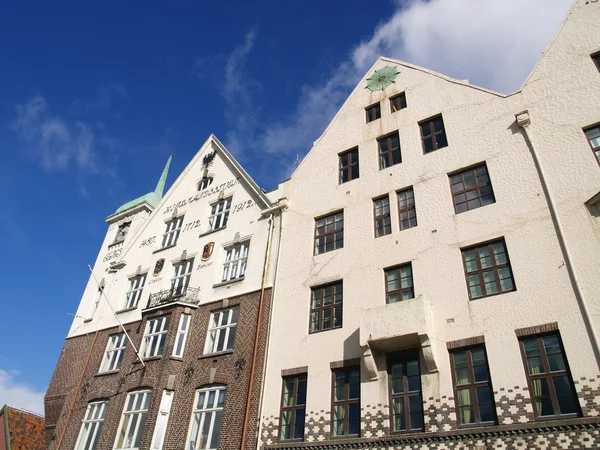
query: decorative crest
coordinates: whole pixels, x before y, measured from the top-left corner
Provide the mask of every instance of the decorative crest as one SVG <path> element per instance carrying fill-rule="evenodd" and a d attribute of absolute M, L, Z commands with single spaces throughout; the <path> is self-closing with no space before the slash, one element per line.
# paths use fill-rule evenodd
<path fill-rule="evenodd" d="M 367 84 L 366 88 L 372 91 L 384 90 L 385 88 L 394 83 L 397 76 L 400 72 L 398 71 L 397 67 L 393 66 L 387 66 L 375 71 L 371 77 L 367 79 Z"/>
<path fill-rule="evenodd" d="M 211 166 L 214 161 L 214 159 L 216 155 L 216 150 L 214 150 L 211 152 L 206 154 L 203 159 L 203 168 L 206 169 Z"/>
<path fill-rule="evenodd" d="M 215 242 L 209 242 L 204 246 L 201 258 L 203 262 L 204 261 L 207 261 L 212 256 L 215 244 Z"/>

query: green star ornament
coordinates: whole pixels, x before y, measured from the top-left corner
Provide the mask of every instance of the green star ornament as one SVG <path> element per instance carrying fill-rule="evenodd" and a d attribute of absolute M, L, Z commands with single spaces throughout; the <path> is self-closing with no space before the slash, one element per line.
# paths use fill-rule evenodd
<path fill-rule="evenodd" d="M 393 66 L 387 66 L 375 71 L 371 77 L 367 79 L 367 84 L 366 88 L 372 91 L 384 90 L 385 88 L 394 83 L 397 76 L 400 72 L 398 71 L 397 67 Z"/>

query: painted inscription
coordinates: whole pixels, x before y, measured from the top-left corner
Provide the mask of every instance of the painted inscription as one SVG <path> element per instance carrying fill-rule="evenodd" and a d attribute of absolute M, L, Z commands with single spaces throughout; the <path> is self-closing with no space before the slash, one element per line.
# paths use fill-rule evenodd
<path fill-rule="evenodd" d="M 142 241 L 139 247 L 140 248 L 142 248 L 152 244 L 155 242 L 156 236 L 153 236 L 149 238 Z"/>
<path fill-rule="evenodd" d="M 200 220 L 196 220 L 186 224 L 182 229 L 182 232 L 185 232 L 192 229 L 199 227 L 201 224 Z"/>
<path fill-rule="evenodd" d="M 212 260 L 211 262 L 199 264 L 196 269 L 196 270 L 205 268 L 213 265 L 213 264 Z"/>
<path fill-rule="evenodd" d="M 179 208 L 187 205 L 206 197 L 216 194 L 225 189 L 228 189 L 238 184 L 238 180 L 234 179 L 229 181 L 205 190 L 195 195 L 179 201 L 168 206 L 164 209 L 163 214 L 172 213 L 175 208 Z"/>
<path fill-rule="evenodd" d="M 162 276 L 161 278 L 155 278 L 149 281 L 148 285 L 153 284 L 159 282 L 162 280 Z"/>
<path fill-rule="evenodd" d="M 251 200 L 247 200 L 249 201 L 238 203 L 240 204 L 235 205 L 235 206 L 231 212 L 231 214 L 235 214 L 233 213 L 239 212 L 253 205 L 253 201 Z"/>
<path fill-rule="evenodd" d="M 122 249 L 117 249 L 107 253 L 103 259 L 103 262 L 105 262 L 113 260 L 119 257 L 122 252 Z"/>

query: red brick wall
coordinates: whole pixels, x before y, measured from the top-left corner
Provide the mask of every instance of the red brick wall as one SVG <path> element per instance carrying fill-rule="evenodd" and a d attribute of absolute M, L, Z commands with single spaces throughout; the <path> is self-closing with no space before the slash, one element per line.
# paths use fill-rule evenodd
<path fill-rule="evenodd" d="M 46 440 L 44 430 L 45 419 L 36 415 L 8 407 L 8 425 L 10 436 L 11 450 L 44 450 L 46 447 Z"/>
<path fill-rule="evenodd" d="M 4 409 L 0 409 L 0 450 L 6 450 L 6 441 L 4 415 Z"/>
<path fill-rule="evenodd" d="M 113 447 L 127 392 L 140 387 L 152 387 L 152 399 L 139 450 L 149 449 L 163 389 L 167 388 L 169 375 L 176 376 L 173 388 L 175 392 L 163 448 L 165 450 L 180 450 L 184 448 L 189 427 L 196 388 L 210 383 L 211 368 L 215 371 L 213 384 L 227 384 L 226 398 L 219 449 L 240 449 L 244 414 L 249 386 L 260 291 L 227 300 L 229 306 L 239 305 L 240 311 L 233 353 L 206 358 L 202 357 L 211 311 L 219 310 L 224 306 L 222 301 L 206 304 L 190 311 L 192 318 L 183 359 L 170 358 L 175 340 L 179 317 L 187 308 L 180 305 L 169 307 L 144 315 L 142 320 L 125 326 L 138 349 L 148 318 L 171 314 L 169 330 L 162 358 L 146 362 L 146 368 L 137 361 L 131 344 L 127 346 L 120 371 L 116 373 L 97 375 L 109 335 L 120 332 L 115 328 L 99 331 L 88 368 L 61 446 L 61 450 L 71 450 L 75 445 L 87 405 L 92 400 L 105 399 L 109 401 L 105 420 L 97 450 L 109 450 Z M 49 450 L 54 450 L 63 430 L 94 334 L 67 339 L 45 399 Z M 258 410 L 271 297 L 270 289 L 265 292 L 264 308 L 248 433 L 245 450 L 257 448 Z"/>

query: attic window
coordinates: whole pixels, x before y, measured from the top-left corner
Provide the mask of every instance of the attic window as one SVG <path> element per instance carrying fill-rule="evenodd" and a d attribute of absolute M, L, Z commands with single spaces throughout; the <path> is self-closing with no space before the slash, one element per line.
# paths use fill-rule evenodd
<path fill-rule="evenodd" d="M 368 123 L 378 119 L 381 118 L 381 111 L 380 104 L 378 103 L 368 107 L 365 109 L 366 113 L 366 122 Z"/>
<path fill-rule="evenodd" d="M 212 184 L 213 180 L 213 177 L 205 177 L 199 182 L 198 187 L 198 191 L 201 191 L 205 189 Z"/>
<path fill-rule="evenodd" d="M 401 93 L 391 98 L 390 99 L 390 103 L 391 113 L 397 112 L 398 111 L 407 107 L 406 97 L 404 92 Z"/>

